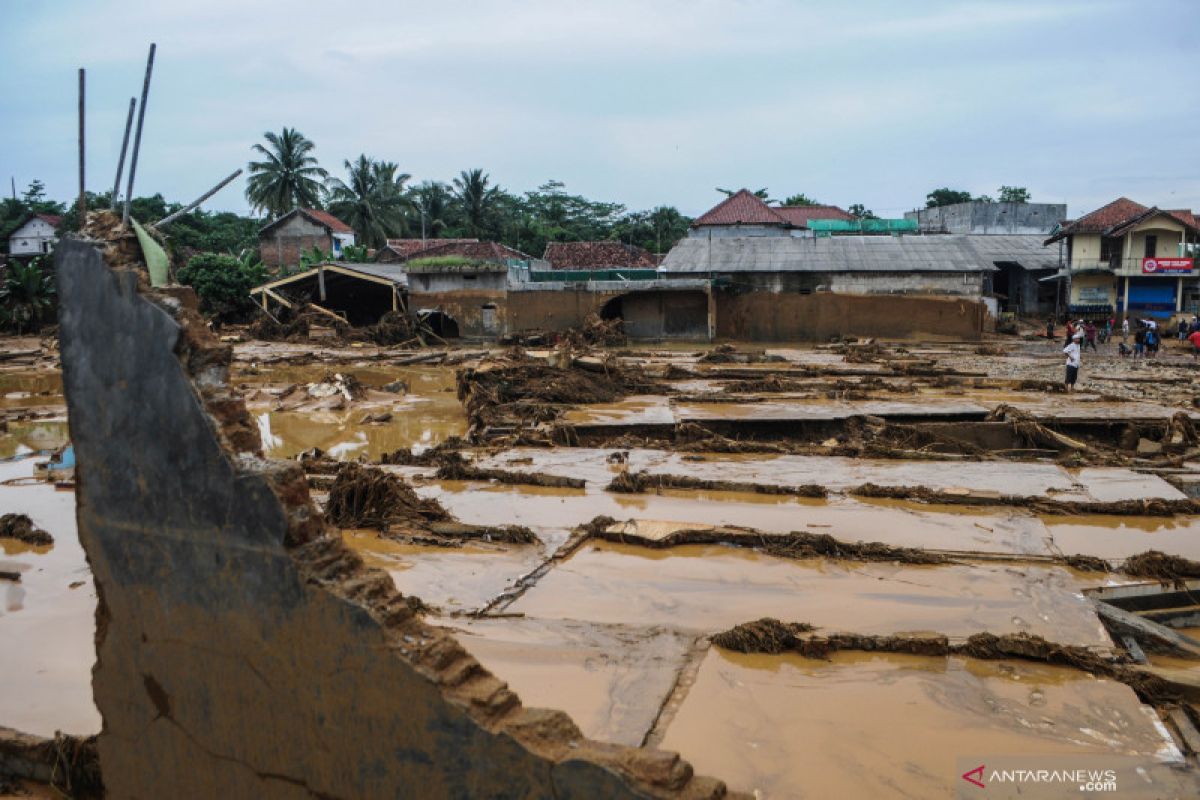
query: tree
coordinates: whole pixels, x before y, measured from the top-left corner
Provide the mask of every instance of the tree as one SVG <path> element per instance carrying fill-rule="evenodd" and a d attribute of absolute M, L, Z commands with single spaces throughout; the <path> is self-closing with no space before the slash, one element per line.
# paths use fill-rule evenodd
<path fill-rule="evenodd" d="M 419 225 L 413 226 L 421 230 L 423 238 L 439 238 L 444 230 L 450 226 L 453 220 L 452 215 L 451 202 L 453 198 L 450 189 L 446 184 L 436 181 L 425 181 L 410 192 L 410 206 L 420 218 Z"/>
<path fill-rule="evenodd" d="M 803 193 L 799 193 L 787 197 L 781 204 L 785 206 L 809 206 L 820 205 L 819 202 Z"/>
<path fill-rule="evenodd" d="M 999 198 L 1000 202 L 1004 202 L 1027 203 L 1031 201 L 1031 193 L 1024 187 L 1017 187 L 1004 185 L 999 188 Z"/>
<path fill-rule="evenodd" d="M 223 321 L 233 321 L 244 317 L 255 307 L 248 291 L 268 280 L 266 269 L 260 264 L 227 255 L 204 253 L 191 258 L 178 273 L 179 282 L 194 287 L 199 298 L 201 310 Z"/>
<path fill-rule="evenodd" d="M 947 188 L 941 188 L 931 191 L 927 196 L 927 202 L 926 207 L 930 208 L 972 201 L 971 193 L 964 191 L 954 190 Z"/>
<path fill-rule="evenodd" d="M 38 332 L 44 322 L 49 321 L 54 315 L 56 291 L 53 274 L 42 269 L 42 260 L 38 258 L 25 263 L 13 261 L 8 265 L 0 282 L 0 329 L 11 331 L 18 334 Z"/>
<path fill-rule="evenodd" d="M 382 247 L 389 236 L 402 234 L 406 228 L 405 209 L 408 203 L 404 185 L 411 176 L 406 173 L 398 173 L 397 164 L 370 159 L 364 153 L 353 162 L 346 160 L 344 164 L 349 180 L 329 179 L 329 209 L 354 228 L 359 242 L 369 247 Z"/>
<path fill-rule="evenodd" d="M 247 184 L 246 196 L 256 210 L 260 210 L 272 217 L 278 217 L 298 207 L 318 207 L 322 191 L 322 181 L 328 177 L 327 172 L 318 166 L 318 160 L 312 155 L 315 145 L 294 128 L 283 127 L 281 134 L 266 132 L 264 136 L 270 148 L 256 143 L 252 149 L 265 157 L 265 161 L 251 161 L 248 166 L 250 175 Z"/>
<path fill-rule="evenodd" d="M 769 192 L 767 188 L 763 187 L 751 193 L 756 197 L 762 200 L 766 203 L 770 203 L 775 202 L 769 196 Z M 719 187 L 716 187 L 716 191 L 729 196 L 736 194 L 738 190 L 732 190 Z"/>
<path fill-rule="evenodd" d="M 866 208 L 864 204 L 857 203 L 849 206 L 848 210 L 850 214 L 861 220 L 866 219 L 878 219 L 874 212 Z"/>
<path fill-rule="evenodd" d="M 491 214 L 497 198 L 501 191 L 499 187 L 489 185 L 489 176 L 480 168 L 462 171 L 453 181 L 454 196 L 458 204 L 466 230 L 472 236 L 478 237 L 487 232 Z"/>

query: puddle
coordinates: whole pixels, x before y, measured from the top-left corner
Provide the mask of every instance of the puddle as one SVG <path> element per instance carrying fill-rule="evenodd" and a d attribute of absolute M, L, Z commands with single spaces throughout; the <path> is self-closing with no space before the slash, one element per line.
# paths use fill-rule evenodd
<path fill-rule="evenodd" d="M 999 634 L 1026 631 L 1060 643 L 1107 648 L 1112 644 L 1071 572 L 1055 567 L 953 566 L 927 567 L 781 559 L 730 547 L 691 545 L 661 551 L 597 541 L 586 545 L 552 570 L 506 610 L 540 618 L 667 626 L 711 633 L 766 616 L 792 622 L 808 622 L 828 631 L 843 630 L 866 634 L 937 631 L 955 637 L 986 631 Z"/>
<path fill-rule="evenodd" d="M 1041 518 L 1059 551 L 1066 555 L 1085 554 L 1110 559 L 1120 559 L 1152 549 L 1200 561 L 1200 517 L 1134 517 L 1107 515 L 1081 515 L 1068 517 L 1054 517 L 1048 516 Z"/>
<path fill-rule="evenodd" d="M 551 708 L 567 712 L 587 737 L 638 747 L 653 725 L 659 709 L 672 690 L 678 670 L 682 667 L 694 638 L 665 628 L 643 628 L 560 621 L 507 618 L 487 620 L 447 619 L 444 623 L 459 632 L 461 642 L 481 663 L 517 692 L 525 706 Z"/>
<path fill-rule="evenodd" d="M 94 643 L 96 596 L 76 529 L 73 492 L 61 492 L 45 484 L 0 487 L 0 510 L 27 514 L 56 539 L 52 546 L 34 548 L 5 539 L 0 547 L 0 568 L 21 572 L 21 582 L 0 581 L 0 670 L 5 689 L 0 692 L 0 725 L 44 736 L 53 736 L 56 730 L 77 734 L 91 734 L 100 730 L 100 717 L 92 701 L 91 671 L 95 658 Z M 32 476 L 33 458 L 0 464 L 0 481 Z"/>
<path fill-rule="evenodd" d="M 69 437 L 68 427 L 65 419 L 51 419 L 47 420 L 9 421 L 7 433 L 0 434 L 0 459 L 6 459 L 30 453 L 54 450 L 65 444 Z"/>
<path fill-rule="evenodd" d="M 450 611 L 467 611 L 481 608 L 520 577 L 534 569 L 543 560 L 540 550 L 533 546 L 469 545 L 453 548 L 404 544 L 380 537 L 372 531 L 347 530 L 343 532 L 343 540 L 362 556 L 368 565 L 382 568 L 390 574 L 401 593 L 418 597 L 428 604 Z"/>
<path fill-rule="evenodd" d="M 852 653 L 835 653 L 828 663 L 795 657 L 741 655 L 713 648 L 705 657 L 696 680 L 666 732 L 661 747 L 679 752 L 701 773 L 719 775 L 735 790 L 760 792 L 765 798 L 824 797 L 954 797 L 960 786 L 957 757 L 1088 755 L 1097 757 L 1093 770 L 1109 766 L 1105 759 L 1133 755 L 1145 771 L 1143 785 L 1121 784 L 1121 796 L 1149 797 L 1195 796 L 1200 787 L 1192 773 L 1180 773 L 1155 760 L 1167 745 L 1151 716 L 1126 686 L 1064 668 L 1017 662 Z"/>

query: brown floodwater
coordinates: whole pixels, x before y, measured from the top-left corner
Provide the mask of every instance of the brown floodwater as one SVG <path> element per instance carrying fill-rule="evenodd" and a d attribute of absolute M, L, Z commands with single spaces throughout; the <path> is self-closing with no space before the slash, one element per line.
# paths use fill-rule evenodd
<path fill-rule="evenodd" d="M 406 394 L 398 394 L 384 406 L 377 403 L 333 411 L 273 411 L 270 400 L 249 402 L 248 407 L 258 424 L 265 454 L 271 457 L 288 458 L 315 447 L 341 459 L 354 459 L 363 456 L 373 459 L 400 448 L 425 448 L 466 433 L 467 425 L 464 412 L 454 393 L 454 374 L 452 370 L 428 367 L 333 366 L 326 364 L 261 368 L 252 374 L 236 369 L 234 380 L 251 388 L 282 388 L 291 384 L 316 382 L 335 372 L 355 377 L 367 388 L 378 389 L 391 381 L 402 380 L 410 387 Z M 365 415 L 390 411 L 393 417 L 389 422 L 362 424 Z"/>
<path fill-rule="evenodd" d="M 54 450 L 65 444 L 70 439 L 66 419 L 59 418 L 19 421 L 9 421 L 7 434 L 0 435 L 0 459 L 9 459 L 13 457 Z"/>
<path fill-rule="evenodd" d="M 762 617 L 810 623 L 824 630 L 876 634 L 939 632 L 956 638 L 987 630 L 997 634 L 1027 632 L 1061 643 L 1108 648 L 1112 643 L 1089 603 L 1079 592 L 1083 586 L 1078 575 L 1058 567 L 989 565 L 923 567 L 881 563 L 838 563 L 820 559 L 798 560 L 776 558 L 748 550 L 709 545 L 691 545 L 659 550 L 596 541 L 585 545 L 553 569 L 506 610 L 540 618 L 662 625 L 711 634 Z"/>
<path fill-rule="evenodd" d="M 679 752 L 701 773 L 721 776 L 733 789 L 756 792 L 763 798 L 955 797 L 961 783 L 959 758 L 975 758 L 969 766 L 998 756 L 1088 756 L 1091 769 L 1104 769 L 1120 757 L 1132 756 L 1142 769 L 1142 783 L 1121 783 L 1121 797 L 1195 797 L 1200 788 L 1194 772 L 1180 773 L 1159 760 L 1179 757 L 1149 709 L 1141 705 L 1127 686 L 1066 668 L 1018 662 L 836 652 L 828 662 L 806 660 L 796 656 L 741 655 L 712 648 L 706 656 L 695 681 L 666 732 L 661 747 Z M 989 786 L 988 796 L 1004 788 Z"/>
<path fill-rule="evenodd" d="M 0 485 L 0 511 L 27 514 L 56 539 L 52 546 L 32 548 L 11 540 L 0 540 L 0 570 L 21 572 L 21 582 L 0 581 L 0 721 L 1 725 L 44 736 L 53 736 L 56 730 L 77 734 L 97 733 L 101 723 L 91 695 L 91 671 L 95 656 L 94 642 L 96 595 L 76 529 L 74 492 L 57 491 L 47 483 L 17 486 Z M 0 463 L 0 482 L 32 476 L 33 458 Z"/>

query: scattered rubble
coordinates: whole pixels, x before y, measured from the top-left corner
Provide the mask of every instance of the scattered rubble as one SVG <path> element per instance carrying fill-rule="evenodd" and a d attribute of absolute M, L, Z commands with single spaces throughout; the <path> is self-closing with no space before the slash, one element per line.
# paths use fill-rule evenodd
<path fill-rule="evenodd" d="M 641 493 L 652 492 L 662 489 L 690 489 L 712 491 L 750 492 L 759 494 L 786 495 L 813 498 L 825 498 L 829 494 L 824 487 L 814 484 L 795 486 L 698 479 L 688 476 L 644 472 L 633 472 L 626 470 L 617 474 L 606 488 L 608 491 L 622 493 Z"/>

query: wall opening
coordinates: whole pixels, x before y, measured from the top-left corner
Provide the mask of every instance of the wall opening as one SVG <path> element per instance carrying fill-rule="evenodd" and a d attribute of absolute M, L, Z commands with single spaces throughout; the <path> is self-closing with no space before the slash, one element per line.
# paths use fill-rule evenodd
<path fill-rule="evenodd" d="M 418 318 L 427 325 L 434 334 L 445 339 L 460 338 L 459 326 L 456 320 L 451 316 L 440 310 L 434 309 L 419 309 L 417 313 Z"/>
<path fill-rule="evenodd" d="M 708 297 L 703 291 L 656 291 L 634 292 L 609 299 L 600 310 L 601 319 L 622 319 L 627 336 L 637 339 L 679 338 L 684 339 L 706 339 L 708 335 Z"/>

